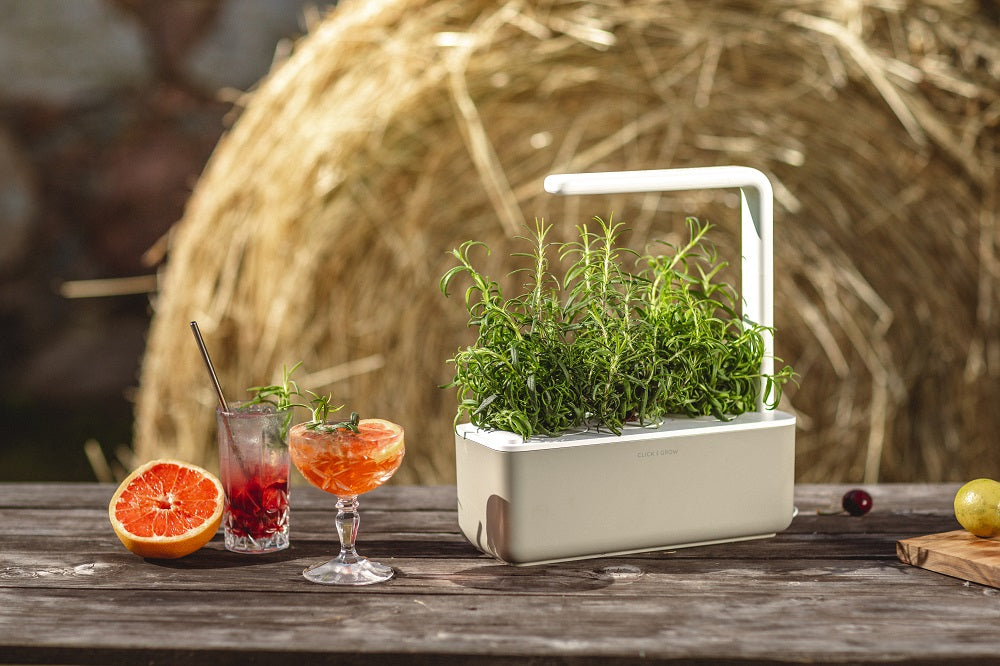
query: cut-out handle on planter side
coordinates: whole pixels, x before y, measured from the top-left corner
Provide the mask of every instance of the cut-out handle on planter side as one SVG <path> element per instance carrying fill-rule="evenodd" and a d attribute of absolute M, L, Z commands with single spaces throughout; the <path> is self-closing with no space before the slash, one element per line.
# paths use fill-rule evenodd
<path fill-rule="evenodd" d="M 764 375 L 773 375 L 773 336 L 773 189 L 767 177 L 757 169 L 741 166 L 707 167 L 548 175 L 544 181 L 544 189 L 549 193 L 561 195 L 583 195 L 739 188 L 741 196 L 741 291 L 744 318 L 766 327 L 763 332 L 764 352 L 760 371 Z M 758 410 L 765 411 L 762 392 L 758 392 Z"/>

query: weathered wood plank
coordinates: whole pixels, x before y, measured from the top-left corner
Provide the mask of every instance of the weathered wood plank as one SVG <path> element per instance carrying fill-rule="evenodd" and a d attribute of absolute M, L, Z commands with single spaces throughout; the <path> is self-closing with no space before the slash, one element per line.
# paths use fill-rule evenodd
<path fill-rule="evenodd" d="M 114 535 L 106 509 L 0 509 L 0 537 L 14 541 L 24 536 L 84 536 L 105 533 Z M 431 510 L 396 511 L 389 509 L 368 508 L 361 505 L 361 536 L 375 532 L 392 533 L 458 533 L 456 517 L 454 512 Z M 290 528 L 298 538 L 328 537 L 335 534 L 335 509 L 323 510 L 304 510 L 291 503 Z"/>
<path fill-rule="evenodd" d="M 795 499 L 800 513 L 785 533 L 851 534 L 861 532 L 886 535 L 898 539 L 956 529 L 958 525 L 951 512 L 951 499 L 958 486 L 890 486 L 873 489 L 876 505 L 871 513 L 861 518 L 817 514 L 831 506 L 831 498 L 838 499 L 847 485 L 797 486 Z M 16 538 L 30 535 L 67 536 L 110 533 L 106 515 L 106 502 L 114 490 L 110 485 L 84 484 L 55 484 L 50 488 L 44 484 L 0 484 L 0 538 Z M 388 532 L 397 534 L 418 533 L 457 534 L 454 488 L 390 486 L 376 490 L 362 499 L 362 538 Z M 293 539 L 327 538 L 332 532 L 334 498 L 313 488 L 293 489 L 292 512 Z"/>
<path fill-rule="evenodd" d="M 707 659 L 870 662 L 910 659 L 919 644 L 921 660 L 995 660 L 1000 644 L 992 632 L 971 630 L 1000 620 L 996 595 L 967 591 L 950 600 L 895 598 L 870 585 L 851 586 L 847 594 L 837 594 L 832 587 L 799 585 L 746 595 L 730 588 L 632 600 L 625 605 L 616 597 L 578 598 L 564 593 L 533 595 L 483 595 L 474 599 L 446 595 L 360 594 L 322 588 L 322 593 L 303 595 L 296 591 L 263 594 L 252 600 L 238 592 L 114 591 L 86 599 L 62 590 L 31 594 L 32 621 L 22 627 L 15 642 L 8 633 L 0 637 L 0 648 L 8 657 L 30 656 L 24 645 L 81 649 L 117 660 L 140 646 L 146 656 L 186 649 L 194 663 L 208 661 L 199 655 L 220 656 L 214 650 L 235 647 L 239 656 L 258 651 L 271 662 L 299 660 L 305 655 L 401 657 L 413 653 L 457 657 L 491 656 L 502 657 L 657 659 Z M 9 626 L 23 618 L 20 592 L 0 589 L 0 625 Z M 933 630 L 941 640 L 927 641 L 928 627 L 912 618 L 941 615 Z"/>
<path fill-rule="evenodd" d="M 1 483 L 0 488 L 0 507 L 31 507 L 35 508 L 85 506 L 106 507 L 116 487 L 111 484 L 67 483 Z M 951 512 L 951 502 L 961 484 L 884 484 L 867 488 L 874 500 L 874 511 L 893 510 Z M 390 484 L 364 495 L 364 500 L 382 508 L 455 510 L 456 496 L 454 486 L 410 486 Z M 795 486 L 795 503 L 803 513 L 838 504 L 844 492 L 854 486 L 847 484 L 810 484 Z M 294 497 L 303 507 L 320 506 L 332 506 L 336 499 L 308 485 L 295 485 L 292 491 Z"/>
<path fill-rule="evenodd" d="M 106 509 L 117 486 L 109 484 L 68 483 L 0 483 L 0 508 L 101 508 Z M 365 505 L 372 508 L 407 510 L 456 510 L 456 492 L 454 486 L 406 486 L 390 484 L 377 489 L 365 495 L 362 499 Z M 336 498 L 309 485 L 296 485 L 291 490 L 292 502 L 298 508 L 332 508 L 336 502 Z"/>
<path fill-rule="evenodd" d="M 952 530 L 951 522 L 937 519 L 885 526 L 854 531 L 843 529 L 824 531 L 816 524 L 800 524 L 797 517 L 789 530 L 770 538 L 685 549 L 657 551 L 649 556 L 682 559 L 772 560 L 792 558 L 806 560 L 836 557 L 847 560 L 896 558 L 896 542 L 917 535 Z M 429 558 L 477 555 L 478 551 L 457 532 L 453 517 L 435 512 L 413 512 L 400 521 L 399 514 L 372 512 L 363 515 L 358 545 L 364 553 L 376 549 L 380 555 Z M 130 555 L 119 542 L 104 515 L 78 516 L 48 522 L 44 516 L 18 534 L 18 519 L 0 510 L 0 538 L 4 545 L 0 550 L 0 566 L 19 554 L 24 558 L 47 552 L 70 555 L 89 553 L 98 553 Z M 325 513 L 305 515 L 294 513 L 290 531 L 292 548 L 307 553 L 332 550 L 337 539 L 330 519 Z M 222 547 L 220 533 L 206 548 L 178 561 L 196 566 L 207 566 L 206 559 L 258 560 L 255 556 L 226 553 Z"/>
<path fill-rule="evenodd" d="M 659 590 L 657 581 L 692 575 L 700 581 L 721 576 L 742 576 L 746 582 L 771 579 L 797 580 L 852 573 L 867 581 L 886 574 L 886 568 L 905 568 L 895 560 L 894 539 L 864 535 L 782 535 L 773 539 L 607 558 L 535 567 L 510 567 L 479 553 L 457 535 L 444 539 L 383 535 L 359 542 L 360 551 L 398 568 L 401 577 L 391 585 L 405 584 L 420 589 L 457 591 L 449 574 L 461 581 L 468 575 L 481 582 L 481 589 L 520 589 L 514 581 L 546 590 L 546 579 L 562 587 L 568 579 L 586 586 L 590 580 L 640 581 L 661 593 L 670 594 L 673 582 Z M 21 542 L 18 550 L 0 553 L 0 587 L 28 587 L 96 589 L 134 588 L 159 589 L 223 589 L 285 590 L 290 579 L 300 586 L 306 583 L 297 576 L 304 567 L 331 557 L 338 547 L 332 539 L 309 541 L 293 539 L 292 546 L 283 552 L 249 557 L 225 551 L 218 537 L 203 549 L 181 560 L 165 561 L 144 560 L 125 551 L 113 536 L 100 539 L 77 539 L 75 547 L 43 537 Z M 955 580 L 933 576 L 936 583 L 956 586 Z"/>
<path fill-rule="evenodd" d="M 850 594 L 876 583 L 884 593 L 914 598 L 934 598 L 967 588 L 955 579 L 900 565 L 890 560 L 880 563 L 827 559 L 770 561 L 766 567 L 750 562 L 698 560 L 602 559 L 584 566 L 567 564 L 545 568 L 510 567 L 483 557 L 426 560 L 414 558 L 378 556 L 379 560 L 396 568 L 397 576 L 392 582 L 375 588 L 342 590 L 341 594 L 445 594 L 474 595 L 489 594 L 512 595 L 563 593 L 626 599 L 638 597 L 673 598 L 711 594 L 734 594 L 747 597 L 773 589 L 785 590 L 795 586 L 826 587 L 826 593 Z M 303 594 L 327 594 L 330 589 L 311 584 L 299 575 L 306 566 L 328 559 L 330 551 L 316 556 L 288 556 L 279 560 L 226 568 L 173 570 L 170 562 L 151 562 L 139 567 L 123 558 L 83 558 L 76 563 L 49 558 L 38 562 L 4 566 L 0 571 L 0 589 L 78 590 L 82 595 L 111 590 L 240 590 L 264 593 L 297 590 Z"/>
<path fill-rule="evenodd" d="M 860 518 L 799 515 L 783 533 L 809 533 L 822 531 L 827 534 L 853 534 L 857 533 L 888 534 L 914 530 L 913 536 L 958 528 L 958 524 L 952 517 L 898 513 L 879 513 Z M 106 509 L 16 509 L 0 508 L 0 535 L 12 537 L 35 535 L 63 536 L 87 535 L 111 530 Z M 456 514 L 452 511 L 423 510 L 403 511 L 367 507 L 361 505 L 362 534 L 370 531 L 459 533 Z M 309 538 L 331 534 L 334 528 L 335 509 L 310 510 L 299 507 L 293 502 L 291 506 L 291 527 L 300 537 Z"/>
<path fill-rule="evenodd" d="M 887 510 L 929 511 L 951 513 L 953 498 L 961 484 L 889 484 L 872 486 L 855 486 L 848 484 L 814 484 L 796 485 L 795 490 L 795 503 L 801 509 L 810 511 L 830 505 L 839 506 L 844 492 L 855 487 L 863 487 L 873 496 L 873 512 Z"/>

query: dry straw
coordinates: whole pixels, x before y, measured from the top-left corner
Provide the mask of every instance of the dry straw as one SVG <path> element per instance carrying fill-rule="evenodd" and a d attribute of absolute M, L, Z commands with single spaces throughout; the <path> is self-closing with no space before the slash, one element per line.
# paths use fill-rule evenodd
<path fill-rule="evenodd" d="M 653 238 L 677 238 L 687 214 L 716 223 L 718 244 L 736 260 L 736 195 L 685 194 L 556 199 L 542 192 L 547 173 L 732 164 L 755 166 L 768 174 L 776 188 L 776 314 L 778 354 L 800 371 L 802 387 L 788 391 L 788 407 L 799 414 L 797 477 L 803 481 L 936 480 L 1000 474 L 1000 412 L 996 171 L 1000 112 L 1000 26 L 985 2 L 887 0 L 747 2 L 644 0 L 559 1 L 367 0 L 340 3 L 251 94 L 230 134 L 221 141 L 172 236 L 142 370 L 134 445 L 140 460 L 164 454 L 214 466 L 214 397 L 186 326 L 198 319 L 228 395 L 279 378 L 283 366 L 301 360 L 314 373 L 299 384 L 334 395 L 363 414 L 393 419 L 407 428 L 407 457 L 398 481 L 432 483 L 454 480 L 451 424 L 455 406 L 445 359 L 470 339 L 460 302 L 443 300 L 436 281 L 451 264 L 446 252 L 468 238 L 487 241 L 494 251 L 482 268 L 498 278 L 512 268 L 507 258 L 524 223 L 543 216 L 567 239 L 577 224 L 610 212 L 633 228 L 625 243 L 640 249 Z"/>

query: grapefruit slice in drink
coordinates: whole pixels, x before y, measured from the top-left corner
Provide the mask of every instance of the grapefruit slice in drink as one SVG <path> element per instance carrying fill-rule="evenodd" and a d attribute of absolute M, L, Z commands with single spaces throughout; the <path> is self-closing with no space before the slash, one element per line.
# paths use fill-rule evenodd
<path fill-rule="evenodd" d="M 175 460 L 153 460 L 137 468 L 119 486 L 109 504 L 109 517 L 115 533 L 127 549 L 140 556 L 153 559 L 172 559 L 185 556 L 201 548 L 216 534 L 222 519 L 224 503 L 224 490 L 218 478 L 200 467 Z"/>

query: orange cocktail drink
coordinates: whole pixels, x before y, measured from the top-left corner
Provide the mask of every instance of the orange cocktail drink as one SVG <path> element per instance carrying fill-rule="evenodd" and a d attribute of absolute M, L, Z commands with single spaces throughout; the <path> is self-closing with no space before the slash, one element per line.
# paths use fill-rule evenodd
<path fill-rule="evenodd" d="M 318 488 L 340 497 L 356 496 L 367 492 L 381 485 L 389 479 L 399 467 L 404 455 L 404 440 L 402 428 L 382 419 L 361 419 L 357 433 L 345 428 L 337 429 L 329 432 L 307 428 L 307 424 L 296 425 L 291 429 L 289 445 L 292 461 L 307 480 Z"/>
<path fill-rule="evenodd" d="M 357 414 L 353 414 L 350 422 L 332 424 L 317 420 L 293 426 L 289 434 L 289 449 L 292 462 L 311 484 L 338 497 L 336 525 L 341 544 L 341 553 L 329 562 L 313 565 L 302 573 L 310 581 L 326 584 L 363 585 L 384 581 L 394 576 L 392 568 L 357 555 L 354 542 L 359 523 L 358 496 L 376 488 L 389 480 L 401 464 L 405 452 L 403 428 L 393 423 L 380 419 L 358 419 Z"/>

